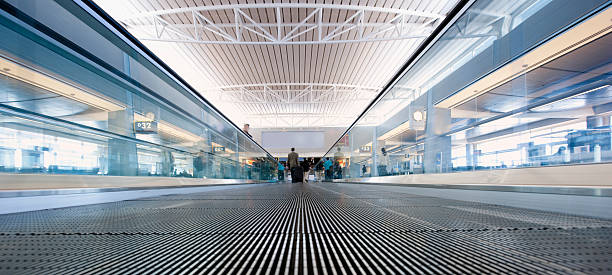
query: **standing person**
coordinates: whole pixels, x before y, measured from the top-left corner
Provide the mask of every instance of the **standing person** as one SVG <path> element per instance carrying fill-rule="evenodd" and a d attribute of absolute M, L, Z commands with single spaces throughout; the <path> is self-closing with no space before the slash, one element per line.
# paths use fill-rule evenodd
<path fill-rule="evenodd" d="M 162 164 L 162 175 L 165 176 L 173 176 L 174 172 L 174 157 L 171 151 L 164 150 L 161 152 Z"/>
<path fill-rule="evenodd" d="M 333 164 L 333 178 L 336 179 L 341 179 L 342 177 L 342 168 L 339 161 L 335 160 Z"/>
<path fill-rule="evenodd" d="M 284 179 L 284 172 L 285 168 L 281 162 L 279 160 L 278 165 L 278 179 L 279 181 L 283 181 Z"/>
<path fill-rule="evenodd" d="M 206 158 L 204 150 L 200 150 L 196 155 L 196 156 L 193 161 L 194 173 L 194 177 L 199 178 L 204 178 L 205 156 Z"/>
<path fill-rule="evenodd" d="M 362 169 L 362 176 L 365 177 L 367 170 L 367 168 L 365 164 L 363 164 Z"/>
<path fill-rule="evenodd" d="M 303 173 L 298 161 L 299 155 L 295 152 L 295 148 L 291 148 L 291 151 L 288 155 L 288 159 L 287 163 L 290 171 L 291 172 L 292 182 L 300 182 L 302 181 Z"/>
<path fill-rule="evenodd" d="M 297 167 L 299 163 L 298 162 L 299 155 L 295 152 L 295 148 L 291 148 L 291 152 L 288 155 L 287 163 L 289 170 L 290 170 L 295 167 Z"/>
<path fill-rule="evenodd" d="M 333 164 L 329 157 L 328 157 L 324 163 L 325 173 L 325 177 L 326 181 L 331 180 L 333 176 L 332 168 Z"/>
<path fill-rule="evenodd" d="M 389 166 L 389 157 L 385 148 L 383 146 L 381 149 L 381 155 L 378 166 L 378 171 L 379 175 L 377 176 L 385 176 L 389 175 L 389 170 L 388 172 Z"/>
<path fill-rule="evenodd" d="M 310 169 L 310 161 L 306 158 L 305 157 L 303 161 L 301 164 L 303 171 L 303 178 L 302 182 L 305 183 L 309 182 L 308 181 L 308 177 Z"/>
<path fill-rule="evenodd" d="M 321 159 L 317 164 L 315 167 L 315 171 L 316 181 L 322 181 L 324 167 L 323 164 L 323 160 Z"/>
<path fill-rule="evenodd" d="M 252 136 L 249 132 L 250 128 L 250 124 L 246 123 L 248 124 L 244 124 L 243 127 L 243 129 L 242 129 L 244 133 L 248 135 L 249 137 L 253 137 Z"/>

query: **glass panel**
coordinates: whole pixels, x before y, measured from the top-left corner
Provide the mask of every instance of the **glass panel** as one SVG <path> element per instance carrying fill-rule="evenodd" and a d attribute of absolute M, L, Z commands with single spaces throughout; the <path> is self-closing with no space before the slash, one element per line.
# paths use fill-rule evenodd
<path fill-rule="evenodd" d="M 48 173 L 106 175 L 217 178 L 237 178 L 261 180 L 276 180 L 276 162 L 270 155 L 183 86 L 71 1 L 57 3 L 52 1 L 12 2 L 23 13 L 14 16 L 0 10 L 0 34 L 3 38 L 0 51 L 0 171 L 18 173 Z M 54 31 L 27 24 L 35 21 L 52 26 Z"/>
<path fill-rule="evenodd" d="M 518 1 L 477 1 L 462 15 L 445 32 L 364 117 L 347 133 L 352 143 L 348 177 L 364 177 L 426 173 L 443 173 L 493 169 L 516 168 L 610 161 L 612 94 L 612 52 L 608 50 L 612 43 L 605 1 L 574 2 L 568 6 L 562 1 L 540 0 L 522 0 Z M 326 156 L 332 158 L 337 147 L 342 148 L 342 144 L 335 144 Z"/>

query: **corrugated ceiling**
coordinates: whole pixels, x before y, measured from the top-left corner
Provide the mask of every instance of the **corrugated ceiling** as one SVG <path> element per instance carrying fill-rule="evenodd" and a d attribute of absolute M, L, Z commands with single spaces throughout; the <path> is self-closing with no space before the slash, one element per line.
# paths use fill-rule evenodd
<path fill-rule="evenodd" d="M 143 40 L 144 44 L 161 58 L 237 124 L 250 123 L 252 128 L 348 126 L 374 97 L 378 91 L 392 76 L 423 40 L 424 28 L 416 28 L 419 24 L 431 29 L 442 20 L 431 21 L 427 16 L 408 15 L 401 18 L 403 24 L 421 32 L 421 37 L 380 41 L 351 42 L 360 38 L 356 28 L 336 36 L 334 40 L 349 42 L 319 43 L 306 44 L 276 43 L 259 44 L 229 43 L 223 44 Z M 146 39 L 148 34 L 132 27 L 138 25 L 182 27 L 184 32 L 193 35 L 188 26 L 195 21 L 192 12 L 162 12 L 185 8 L 208 7 L 228 5 L 264 3 L 275 3 L 270 1 L 135 0 L 95 0 L 101 7 L 125 24 L 137 38 Z M 379 1 L 336 1 L 309 1 L 300 3 L 353 6 L 381 7 L 444 15 L 455 5 L 456 0 L 440 1 L 403 1 L 399 0 Z M 248 17 L 257 23 L 269 23 L 262 28 L 274 35 L 277 30 L 276 8 L 243 8 L 240 20 L 249 24 Z M 280 11 L 282 19 L 282 34 L 290 33 L 292 29 L 311 13 L 313 9 L 283 7 Z M 235 23 L 237 18 L 230 9 L 197 12 L 214 24 L 220 24 L 222 31 L 232 34 L 231 24 Z M 356 22 L 355 9 L 322 9 L 322 23 L 342 23 L 353 16 L 349 24 Z M 376 29 L 375 24 L 395 23 L 392 13 L 370 11 L 363 13 L 363 22 L 370 23 L 372 27 L 365 26 L 365 34 Z M 266 38 L 252 31 L 243 30 L 241 34 L 241 41 L 253 41 L 266 42 Z M 198 34 L 206 41 L 224 41 L 224 37 L 209 31 L 203 31 Z M 310 30 L 290 41 L 316 41 L 318 33 Z M 156 11 L 161 13 L 158 22 L 150 17 L 133 16 Z M 181 37 L 170 33 L 167 28 L 165 40 Z M 334 26 L 322 27 L 324 34 L 328 34 L 334 30 Z M 292 34 L 307 30 L 307 26 L 302 26 Z M 315 22 L 317 15 L 306 22 Z"/>

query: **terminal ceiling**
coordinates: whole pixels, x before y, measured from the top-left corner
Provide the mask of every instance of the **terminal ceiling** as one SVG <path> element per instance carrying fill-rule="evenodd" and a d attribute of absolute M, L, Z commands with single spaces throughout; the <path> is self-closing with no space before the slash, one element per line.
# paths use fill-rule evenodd
<path fill-rule="evenodd" d="M 230 1 L 190 0 L 96 0 L 97 3 L 185 79 L 205 97 L 237 124 L 249 123 L 256 128 L 346 127 L 350 125 L 420 44 L 456 4 L 455 0 L 441 1 L 399 0 L 377 1 L 312 1 L 295 3 L 234 0 Z M 395 100 L 404 100 L 419 92 L 413 87 L 403 87 L 394 93 Z M 384 118 L 373 112 L 369 118 L 376 122 Z"/>

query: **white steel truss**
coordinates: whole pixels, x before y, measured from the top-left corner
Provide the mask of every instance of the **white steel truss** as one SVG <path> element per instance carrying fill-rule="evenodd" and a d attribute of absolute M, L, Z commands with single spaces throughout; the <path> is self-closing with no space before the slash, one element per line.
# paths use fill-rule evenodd
<path fill-rule="evenodd" d="M 327 127 L 350 124 L 368 103 L 380 92 L 381 87 L 372 87 L 340 84 L 320 83 L 267 83 L 263 84 L 237 85 L 211 88 L 201 91 L 203 95 L 217 105 L 232 107 L 241 116 L 241 120 L 248 121 L 253 127 L 262 128 L 287 127 L 308 127 L 312 126 Z M 385 101 L 412 101 L 420 92 L 416 89 L 409 87 L 397 87 L 389 95 L 385 97 Z M 380 119 L 379 114 L 373 113 L 369 116 L 374 120 Z"/>
<path fill-rule="evenodd" d="M 439 14 L 423 12 L 414 10 L 350 5 L 292 3 L 262 3 L 256 4 L 218 5 L 161 10 L 137 14 L 118 19 L 127 29 L 137 34 L 138 38 L 144 40 L 188 43 L 217 44 L 323 44 L 418 39 L 427 37 L 444 16 Z M 347 14 L 346 20 L 335 22 L 330 14 L 340 12 Z M 284 14 L 300 15 L 299 19 L 295 21 L 284 18 Z M 177 23 L 173 19 L 180 16 L 190 22 Z M 253 33 L 258 39 L 252 39 L 244 34 Z M 225 16 L 218 16 L 218 12 L 223 12 Z M 253 16 L 263 14 L 267 16 Z"/>
<path fill-rule="evenodd" d="M 284 114 L 250 115 L 245 116 L 245 121 L 247 121 L 256 128 L 293 128 L 306 127 L 304 128 L 313 127 L 346 127 L 346 125 L 351 123 L 355 120 L 355 116 L 331 114 L 314 114 L 304 113 L 300 114 L 292 113 L 282 113 Z"/>
<path fill-rule="evenodd" d="M 204 94 L 213 95 L 221 101 L 227 101 L 240 104 L 269 104 L 273 103 L 288 104 L 296 104 L 335 103 L 340 101 L 353 100 L 371 100 L 380 89 L 379 87 L 371 87 L 351 85 L 316 83 L 265 83 L 263 84 L 255 84 L 239 85 L 216 87 L 202 91 Z"/>

